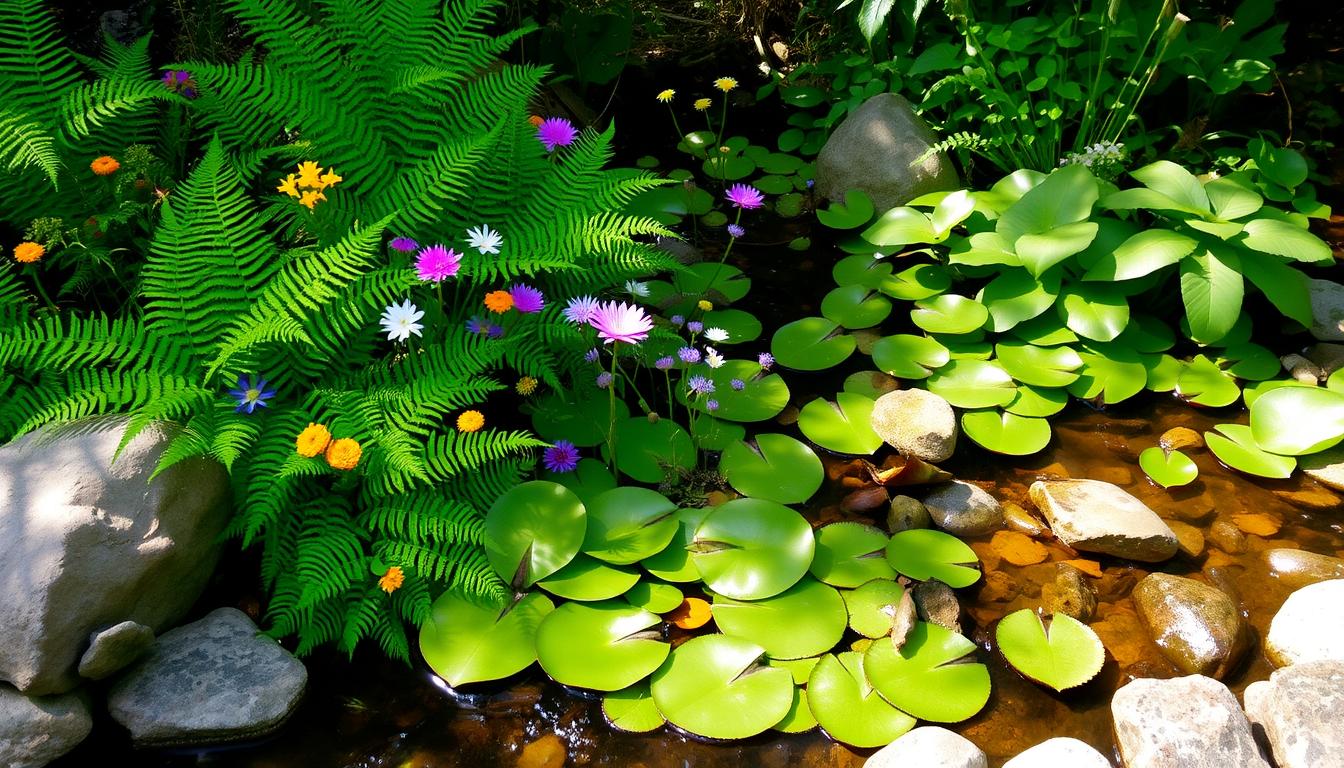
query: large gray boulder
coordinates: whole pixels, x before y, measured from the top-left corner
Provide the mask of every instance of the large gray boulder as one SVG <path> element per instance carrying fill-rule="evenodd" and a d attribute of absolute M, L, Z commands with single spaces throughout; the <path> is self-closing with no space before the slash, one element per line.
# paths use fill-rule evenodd
<path fill-rule="evenodd" d="M 987 768 L 988 762 L 985 753 L 964 737 L 944 728 L 935 726 L 922 726 L 909 731 L 868 758 L 863 768 L 962 768 Z"/>
<path fill-rule="evenodd" d="M 1194 675 L 1166 680 L 1141 678 L 1131 681 L 1115 693 L 1111 704 L 1115 734 L 1124 764 L 1128 768 L 1268 768 L 1255 743 L 1250 726 L 1235 697 L 1225 685 L 1208 677 Z"/>
<path fill-rule="evenodd" d="M 1045 516 L 1053 533 L 1064 543 L 1077 550 L 1102 553 L 1144 562 L 1161 562 L 1174 556 L 1178 550 L 1177 536 L 1153 511 L 1139 500 L 1113 484 L 1096 480 L 1078 480 L 1038 481 L 1029 487 L 1030 498 Z"/>
<path fill-rule="evenodd" d="M 41 768 L 77 746 L 91 732 L 92 722 L 88 704 L 82 694 L 76 693 L 37 697 L 26 696 L 8 684 L 0 683 L 0 765 L 9 768 Z"/>
<path fill-rule="evenodd" d="M 1279 768 L 1344 768 L 1344 661 L 1319 661 L 1299 664 L 1275 671 L 1267 681 L 1253 682 L 1244 692 L 1245 709 L 1251 722 L 1261 726 L 1272 749 L 1274 759 Z"/>
<path fill-rule="evenodd" d="M 1237 665 L 1249 643 L 1249 633 L 1245 626 L 1238 606 L 1227 594 L 1212 586 L 1189 578 L 1159 573 L 1145 576 L 1131 592 L 1138 611 L 1155 642 L 1165 657 L 1185 674 L 1200 674 L 1222 679 Z"/>
<path fill-rule="evenodd" d="M 932 463 L 942 462 L 951 457 L 955 449 L 958 432 L 956 416 L 950 404 L 939 395 L 922 389 L 895 390 L 876 399 L 870 418 L 870 425 L 881 438 L 904 456 L 910 456 Z"/>
<path fill-rule="evenodd" d="M 1344 341 L 1344 285 L 1327 280 L 1317 279 L 1308 279 L 1309 295 L 1313 319 L 1310 331 L 1315 338 L 1322 341 Z"/>
<path fill-rule="evenodd" d="M 121 429 L 55 437 L 33 434 L 0 449 L 0 593 L 0 679 L 31 695 L 66 692 L 80 683 L 77 667 L 92 634 L 128 620 L 157 631 L 180 619 L 200 594 L 219 555 L 218 537 L 227 521 L 227 479 L 221 466 L 208 460 L 190 460 L 174 465 L 150 483 L 149 478 L 166 443 L 165 433 L 153 427 L 139 434 L 112 464 Z"/>
<path fill-rule="evenodd" d="M 198 621 L 165 633 L 156 640 L 149 653 L 120 677 L 109 692 L 108 709 L 113 718 L 128 729 L 136 746 L 199 745 L 251 739 L 277 731 L 297 706 L 307 685 L 306 667 L 275 641 L 263 635 L 246 615 L 233 608 L 219 608 Z"/>
<path fill-rule="evenodd" d="M 1293 592 L 1272 619 L 1265 641 L 1266 656 L 1279 667 L 1311 661 L 1333 660 L 1344 661 L 1344 578 L 1307 585 Z"/>
<path fill-rule="evenodd" d="M 960 188 L 960 181 L 950 159 L 942 152 L 923 156 L 939 140 L 927 124 L 916 114 L 908 101 L 897 94 L 885 93 L 873 96 L 846 117 L 834 131 L 818 155 L 816 166 L 816 191 L 830 200 L 838 200 L 851 189 L 859 189 L 868 194 L 879 213 L 903 205 L 917 197 L 932 192 Z"/>

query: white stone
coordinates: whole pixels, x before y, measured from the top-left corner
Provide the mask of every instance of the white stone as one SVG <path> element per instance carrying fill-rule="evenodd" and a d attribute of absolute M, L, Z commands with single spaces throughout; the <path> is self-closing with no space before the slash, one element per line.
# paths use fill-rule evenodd
<path fill-rule="evenodd" d="M 1133 768 L 1269 768 L 1255 743 L 1250 726 L 1235 697 L 1225 685 L 1208 677 L 1194 675 L 1164 680 L 1142 678 L 1131 681 L 1115 693 L 1111 705 L 1116 738 L 1125 767 Z"/>
<path fill-rule="evenodd" d="M 952 731 L 936 726 L 923 726 L 911 730 L 874 754 L 864 764 L 864 768 L 987 768 L 988 762 L 985 753 L 968 740 Z"/>
<path fill-rule="evenodd" d="M 7 768 L 41 768 L 76 747 L 92 730 L 92 720 L 87 702 L 82 694 L 74 693 L 36 697 L 26 696 L 8 684 L 0 683 L 0 766 Z"/>
<path fill-rule="evenodd" d="M 1250 720 L 1263 728 L 1278 768 L 1344 768 L 1344 661 L 1317 661 L 1297 664 L 1274 671 L 1268 681 L 1253 682 L 1244 692 L 1245 709 Z"/>
<path fill-rule="evenodd" d="M 1111 768 L 1111 762 L 1094 748 L 1081 740 L 1065 737 L 1056 737 L 1043 742 L 1024 751 L 1005 763 L 1002 768 Z"/>
<path fill-rule="evenodd" d="M 895 390 L 876 399 L 870 419 L 871 426 L 880 437 L 904 456 L 911 456 L 933 464 L 945 461 L 954 453 L 958 434 L 957 420 L 951 405 L 939 395 L 922 389 Z"/>
<path fill-rule="evenodd" d="M 1325 660 L 1344 661 L 1344 579 L 1335 579 L 1305 586 L 1292 593 L 1272 619 L 1266 638 L 1266 655 L 1278 666 Z"/>
<path fill-rule="evenodd" d="M 922 500 L 935 524 L 940 528 L 955 535 L 964 536 L 977 536 L 991 533 L 1003 527 L 1004 513 L 998 500 L 977 485 L 961 481 L 953 481 L 936 487 Z"/>
<path fill-rule="evenodd" d="M 1074 480 L 1038 481 L 1030 485 L 1029 494 L 1032 500 L 1045 516 L 1053 533 L 1064 543 L 1077 550 L 1107 554 L 1145 562 L 1159 562 L 1171 558 L 1178 550 L 1178 542 L 1175 534 L 1160 517 L 1142 502 L 1114 484 L 1097 480 L 1078 479 Z"/>

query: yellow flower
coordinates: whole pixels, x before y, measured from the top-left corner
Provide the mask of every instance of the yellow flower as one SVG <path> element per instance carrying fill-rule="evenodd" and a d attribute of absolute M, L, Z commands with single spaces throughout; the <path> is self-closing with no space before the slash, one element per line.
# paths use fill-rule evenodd
<path fill-rule="evenodd" d="M 712 99 L 708 98 L 701 98 L 694 101 L 693 104 L 694 108 L 699 111 L 706 111 L 712 104 Z"/>
<path fill-rule="evenodd" d="M 342 438 L 331 441 L 326 450 L 326 459 L 329 465 L 336 469 L 345 470 L 353 469 L 359 462 L 362 452 L 360 445 L 356 440 L 349 438 Z"/>
<path fill-rule="evenodd" d="M 713 305 L 710 301 L 702 299 L 703 300 L 698 301 L 697 306 L 700 310 L 707 312 L 713 310 Z"/>
<path fill-rule="evenodd" d="M 728 77 L 723 77 L 715 80 L 714 82 L 714 86 L 723 92 L 727 93 L 738 85 L 738 83 L 734 78 Z"/>
<path fill-rule="evenodd" d="M 320 177 L 320 189 L 324 189 L 337 183 L 343 181 L 343 177 L 337 175 L 333 168 L 329 170 Z"/>
<path fill-rule="evenodd" d="M 484 298 L 485 306 L 492 312 L 501 314 L 508 311 L 513 307 L 514 303 L 512 295 L 508 291 L 498 290 L 486 294 Z"/>
<path fill-rule="evenodd" d="M 459 415 L 456 422 L 456 426 L 459 432 L 468 433 L 479 431 L 484 426 L 485 422 L 484 416 L 479 411 L 473 410 L 468 410 Z"/>
<path fill-rule="evenodd" d="M 656 96 L 657 100 L 663 103 L 668 103 L 672 101 L 675 95 L 675 90 L 671 89 L 665 89 Z"/>
<path fill-rule="evenodd" d="M 287 175 L 277 188 L 277 191 L 282 192 L 292 197 L 297 198 L 301 196 L 296 187 L 296 175 L 292 173 Z"/>
<path fill-rule="evenodd" d="M 320 177 L 322 170 L 320 166 L 314 161 L 306 161 L 298 164 L 298 184 L 304 187 L 317 189 L 321 187 L 321 182 Z"/>
<path fill-rule="evenodd" d="M 331 433 L 325 426 L 310 422 L 308 426 L 300 433 L 296 441 L 297 450 L 300 455 L 309 458 L 314 457 L 323 452 L 331 440 Z"/>
<path fill-rule="evenodd" d="M 519 395 L 530 396 L 537 388 L 538 382 L 534 377 L 528 376 L 523 376 L 518 381 L 515 388 Z"/>
<path fill-rule="evenodd" d="M 22 263 L 32 263 L 40 260 L 45 254 L 45 249 L 41 244 L 33 242 L 23 242 L 16 246 L 14 250 L 14 257 L 17 262 Z"/>
<path fill-rule="evenodd" d="M 544 121 L 544 119 L 537 115 L 532 115 L 528 117 L 528 122 L 535 127 L 539 127 Z"/>
<path fill-rule="evenodd" d="M 317 202 L 322 200 L 326 200 L 325 196 L 322 192 L 314 190 L 308 190 L 303 192 L 299 202 L 310 210 L 314 209 Z"/>
<path fill-rule="evenodd" d="M 115 173 L 120 167 L 119 163 L 115 158 L 105 155 L 97 158 L 91 162 L 90 168 L 96 175 L 105 176 Z"/>
<path fill-rule="evenodd" d="M 389 595 L 404 584 L 404 573 L 400 567 L 396 566 L 391 566 L 378 581 L 379 587 Z"/>

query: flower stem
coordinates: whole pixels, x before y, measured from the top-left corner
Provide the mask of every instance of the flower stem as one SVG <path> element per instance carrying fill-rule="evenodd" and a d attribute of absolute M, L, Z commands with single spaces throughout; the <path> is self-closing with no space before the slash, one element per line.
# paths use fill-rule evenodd
<path fill-rule="evenodd" d="M 714 273 L 707 285 L 706 292 L 714 289 L 721 272 L 723 266 L 737 239 L 738 238 L 730 236 L 730 241 L 724 250 Z M 739 207 L 733 224 L 740 224 L 742 212 L 742 208 Z"/>
<path fill-rule="evenodd" d="M 609 417 L 608 442 L 610 463 L 609 468 L 619 481 L 619 470 L 616 463 L 617 453 L 616 435 L 614 430 L 616 410 L 615 378 L 617 370 L 618 349 L 620 342 L 613 341 L 612 346 L 611 374 L 613 378 L 609 385 Z"/>
<path fill-rule="evenodd" d="M 50 297 L 43 286 L 40 277 L 35 269 L 29 271 L 29 275 L 32 279 L 36 290 L 39 295 L 53 312 L 59 311 L 56 305 Z"/>

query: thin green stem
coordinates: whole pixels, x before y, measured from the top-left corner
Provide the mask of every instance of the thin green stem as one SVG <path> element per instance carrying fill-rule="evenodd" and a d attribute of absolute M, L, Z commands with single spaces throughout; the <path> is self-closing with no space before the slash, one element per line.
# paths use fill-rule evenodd
<path fill-rule="evenodd" d="M 29 271 L 29 275 L 32 279 L 37 292 L 43 300 L 54 313 L 59 311 L 55 303 L 50 297 L 43 286 L 40 278 L 35 269 Z"/>
<path fill-rule="evenodd" d="M 614 429 L 616 417 L 616 404 L 615 379 L 617 368 L 618 349 L 620 342 L 613 341 L 612 346 L 611 372 L 612 380 L 609 384 L 609 424 L 607 437 L 609 452 L 609 468 L 619 481 L 619 470 L 616 463 L 617 455 L 617 443 Z"/>
<path fill-rule="evenodd" d="M 684 140 L 686 135 L 682 131 L 679 126 L 679 124 L 672 107 L 668 103 L 668 110 L 679 142 Z"/>
<path fill-rule="evenodd" d="M 668 408 L 667 415 L 669 419 L 673 419 L 674 409 L 674 395 L 670 379 L 670 373 L 668 370 L 664 370 L 665 386 L 667 394 L 668 404 Z"/>

